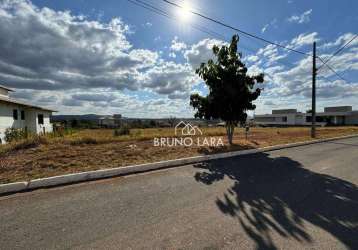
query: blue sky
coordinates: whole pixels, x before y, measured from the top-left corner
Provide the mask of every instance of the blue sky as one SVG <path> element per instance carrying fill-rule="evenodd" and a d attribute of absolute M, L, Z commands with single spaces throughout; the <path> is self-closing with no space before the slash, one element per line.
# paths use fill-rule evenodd
<path fill-rule="evenodd" d="M 236 32 L 191 15 L 184 22 L 178 9 L 159 0 L 142 0 L 165 11 L 178 20 L 174 21 L 158 15 L 125 0 L 90 1 L 80 0 L 45 1 L 41 0 L 28 1 L 20 0 L 11 1 L 3 0 L 0 5 L 0 54 L 4 55 L 0 61 L 0 82 L 17 90 L 14 97 L 59 110 L 60 114 L 74 113 L 78 114 L 91 113 L 107 114 L 120 113 L 129 117 L 191 117 L 194 111 L 188 105 L 190 92 L 206 93 L 205 87 L 194 73 L 195 67 L 201 62 L 210 58 L 212 45 L 225 43 Z M 241 29 L 292 48 L 311 53 L 313 40 L 317 41 L 319 55 L 325 58 L 358 33 L 358 1 L 302 1 L 294 0 L 260 1 L 235 1 L 231 0 L 215 1 L 196 0 L 186 2 L 192 9 Z M 266 44 L 240 35 L 239 50 L 243 51 L 243 59 L 252 74 L 264 72 L 266 76 L 263 95 L 258 99 L 256 113 L 267 113 L 276 108 L 297 108 L 303 111 L 309 108 L 311 59 Z M 358 110 L 358 55 L 358 38 L 340 54 L 331 61 L 330 65 L 348 81 L 342 81 L 325 68 L 321 72 L 318 82 L 318 109 L 333 105 L 352 105 Z M 200 26 L 220 35 L 212 36 L 191 27 Z M 172 0 L 177 3 L 184 4 L 182 0 Z"/>

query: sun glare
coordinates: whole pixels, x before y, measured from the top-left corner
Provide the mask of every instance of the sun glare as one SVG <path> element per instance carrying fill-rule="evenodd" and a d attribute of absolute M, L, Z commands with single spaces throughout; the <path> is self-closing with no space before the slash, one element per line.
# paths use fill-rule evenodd
<path fill-rule="evenodd" d="M 191 7 L 188 1 L 183 1 L 183 3 L 181 3 L 182 8 L 180 8 L 178 13 L 180 19 L 184 22 L 188 22 L 190 19 L 192 14 L 190 13 L 191 9 Z"/>

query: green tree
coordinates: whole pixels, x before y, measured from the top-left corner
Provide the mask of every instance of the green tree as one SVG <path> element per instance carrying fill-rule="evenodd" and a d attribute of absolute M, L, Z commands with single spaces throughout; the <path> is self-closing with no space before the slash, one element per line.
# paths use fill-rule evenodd
<path fill-rule="evenodd" d="M 258 98 L 262 89 L 256 87 L 256 83 L 264 83 L 264 75 L 260 74 L 251 76 L 247 74 L 247 67 L 241 61 L 242 54 L 237 52 L 239 39 L 239 35 L 234 35 L 229 46 L 224 45 L 220 47 L 214 45 L 213 50 L 215 60 L 210 60 L 206 63 L 202 63 L 196 72 L 204 81 L 208 87 L 209 91 L 208 95 L 204 97 L 194 93 L 190 97 L 190 104 L 196 111 L 195 118 L 220 119 L 225 121 L 228 140 L 231 145 L 232 143 L 234 128 L 239 124 L 245 124 L 247 117 L 246 111 L 253 110 L 257 107 L 252 102 Z"/>

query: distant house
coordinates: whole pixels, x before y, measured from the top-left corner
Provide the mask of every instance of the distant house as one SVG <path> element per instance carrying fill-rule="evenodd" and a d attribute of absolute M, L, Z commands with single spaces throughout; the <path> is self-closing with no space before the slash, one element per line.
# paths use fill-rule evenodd
<path fill-rule="evenodd" d="M 14 91 L 4 86 L 0 85 L 0 143 L 5 143 L 5 130 L 8 128 L 24 129 L 30 133 L 38 134 L 43 133 L 52 132 L 53 130 L 52 124 L 50 122 L 50 118 L 51 114 L 56 111 L 45 108 L 22 102 L 14 99 L 9 96 L 9 92 L 13 92 Z"/>
<path fill-rule="evenodd" d="M 312 118 L 312 114 L 310 112 L 304 113 L 299 112 L 295 109 L 283 109 L 279 110 L 272 110 L 272 114 L 259 115 L 255 115 L 253 120 L 256 125 L 269 126 L 306 126 L 311 125 Z M 323 112 L 316 112 L 316 126 L 336 125 L 358 125 L 358 111 L 353 111 L 352 106 L 339 106 L 335 107 L 325 107 Z"/>
<path fill-rule="evenodd" d="M 98 124 L 100 127 L 111 128 L 119 127 L 121 125 L 122 121 L 122 116 L 119 114 L 115 114 L 113 115 L 109 115 L 100 117 L 98 120 Z"/>

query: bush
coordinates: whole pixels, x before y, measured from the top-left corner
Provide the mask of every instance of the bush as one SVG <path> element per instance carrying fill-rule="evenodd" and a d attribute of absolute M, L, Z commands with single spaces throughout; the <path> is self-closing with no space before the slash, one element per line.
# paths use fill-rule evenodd
<path fill-rule="evenodd" d="M 28 137 L 28 133 L 25 130 L 21 129 L 11 128 L 7 128 L 5 131 L 5 136 L 4 138 L 6 142 L 10 143 L 16 141 L 23 140 L 21 139 L 26 139 Z"/>
<path fill-rule="evenodd" d="M 114 130 L 114 136 L 119 136 L 128 135 L 130 134 L 130 130 L 128 126 L 122 126 L 121 128 L 117 129 Z"/>

